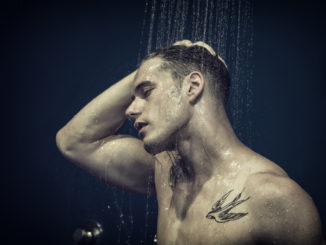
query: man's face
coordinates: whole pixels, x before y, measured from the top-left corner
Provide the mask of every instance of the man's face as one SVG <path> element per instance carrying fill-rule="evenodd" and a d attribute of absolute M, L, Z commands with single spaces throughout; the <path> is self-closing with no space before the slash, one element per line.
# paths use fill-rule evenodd
<path fill-rule="evenodd" d="M 182 88 L 180 88 L 179 81 L 173 80 L 170 72 L 161 70 L 160 67 L 163 61 L 157 57 L 144 62 L 139 69 L 134 81 L 133 92 L 135 98 L 126 111 L 127 116 L 135 120 L 135 126 L 139 133 L 140 138 L 142 138 L 146 150 L 152 154 L 156 154 L 160 152 L 174 147 L 176 135 L 180 128 L 186 124 L 189 119 L 189 110 L 187 106 L 187 101 Z"/>

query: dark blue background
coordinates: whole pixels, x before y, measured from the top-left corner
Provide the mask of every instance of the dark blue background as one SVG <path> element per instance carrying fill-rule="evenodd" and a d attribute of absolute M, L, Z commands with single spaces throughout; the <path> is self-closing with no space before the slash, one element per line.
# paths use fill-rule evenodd
<path fill-rule="evenodd" d="M 2 162 L 2 221 L 5 226 L 2 237 L 9 244 L 72 244 L 72 232 L 84 219 L 95 218 L 104 224 L 106 243 L 117 244 L 117 228 L 122 223 L 112 198 L 116 194 L 118 204 L 126 214 L 130 210 L 134 217 L 133 231 L 127 231 L 121 226 L 121 241 L 126 241 L 125 235 L 131 234 L 130 241 L 138 245 L 141 240 L 150 242 L 155 232 L 155 200 L 150 199 L 147 234 L 145 228 L 146 197 L 135 194 L 129 194 L 107 187 L 65 160 L 55 147 L 55 133 L 86 103 L 110 85 L 134 69 L 140 47 L 140 37 L 145 1 L 63 1 L 21 1 L 2 3 L 1 13 L 2 37 L 5 43 L 2 53 L 4 58 L 1 70 L 2 102 L 4 109 L 2 120 L 4 158 Z M 320 212 L 323 222 L 326 223 L 325 175 L 325 117 L 326 47 L 325 8 L 320 1 L 302 3 L 298 1 L 257 1 L 254 5 L 254 23 L 255 27 L 253 97 L 251 118 L 254 130 L 253 149 L 281 165 L 313 198 Z M 129 208 L 129 198 L 134 204 Z"/>

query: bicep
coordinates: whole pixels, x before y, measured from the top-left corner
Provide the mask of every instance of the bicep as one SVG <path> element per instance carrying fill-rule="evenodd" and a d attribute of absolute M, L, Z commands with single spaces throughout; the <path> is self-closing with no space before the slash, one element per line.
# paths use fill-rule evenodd
<path fill-rule="evenodd" d="M 155 193 L 154 179 L 155 162 L 154 157 L 145 151 L 142 141 L 130 136 L 114 135 L 93 143 L 91 143 L 94 145 L 85 149 L 84 153 L 80 153 L 79 159 L 75 159 L 81 167 L 102 181 L 110 185 L 125 189 L 130 191 L 134 191 L 145 194 L 148 193 Z"/>

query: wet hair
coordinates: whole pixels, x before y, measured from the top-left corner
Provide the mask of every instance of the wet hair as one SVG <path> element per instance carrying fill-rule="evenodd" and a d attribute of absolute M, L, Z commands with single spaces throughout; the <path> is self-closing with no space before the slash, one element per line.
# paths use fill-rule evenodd
<path fill-rule="evenodd" d="M 218 57 L 211 54 L 207 49 L 197 45 L 189 47 L 181 45 L 177 45 L 156 50 L 145 57 L 142 62 L 157 57 L 163 59 L 163 63 L 161 66 L 161 70 L 170 71 L 173 78 L 181 82 L 187 75 L 194 71 L 200 71 L 208 81 L 208 86 L 217 101 L 221 101 L 225 107 L 228 100 L 230 84 L 230 76 L 226 66 Z"/>

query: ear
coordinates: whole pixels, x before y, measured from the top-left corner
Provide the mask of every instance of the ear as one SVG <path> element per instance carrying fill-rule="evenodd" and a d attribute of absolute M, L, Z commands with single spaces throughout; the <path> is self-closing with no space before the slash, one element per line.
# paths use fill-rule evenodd
<path fill-rule="evenodd" d="M 205 81 L 203 76 L 201 72 L 194 71 L 196 72 L 191 72 L 188 76 L 188 82 L 187 93 L 189 100 L 189 101 L 191 104 L 195 104 L 202 94 L 204 89 Z"/>

